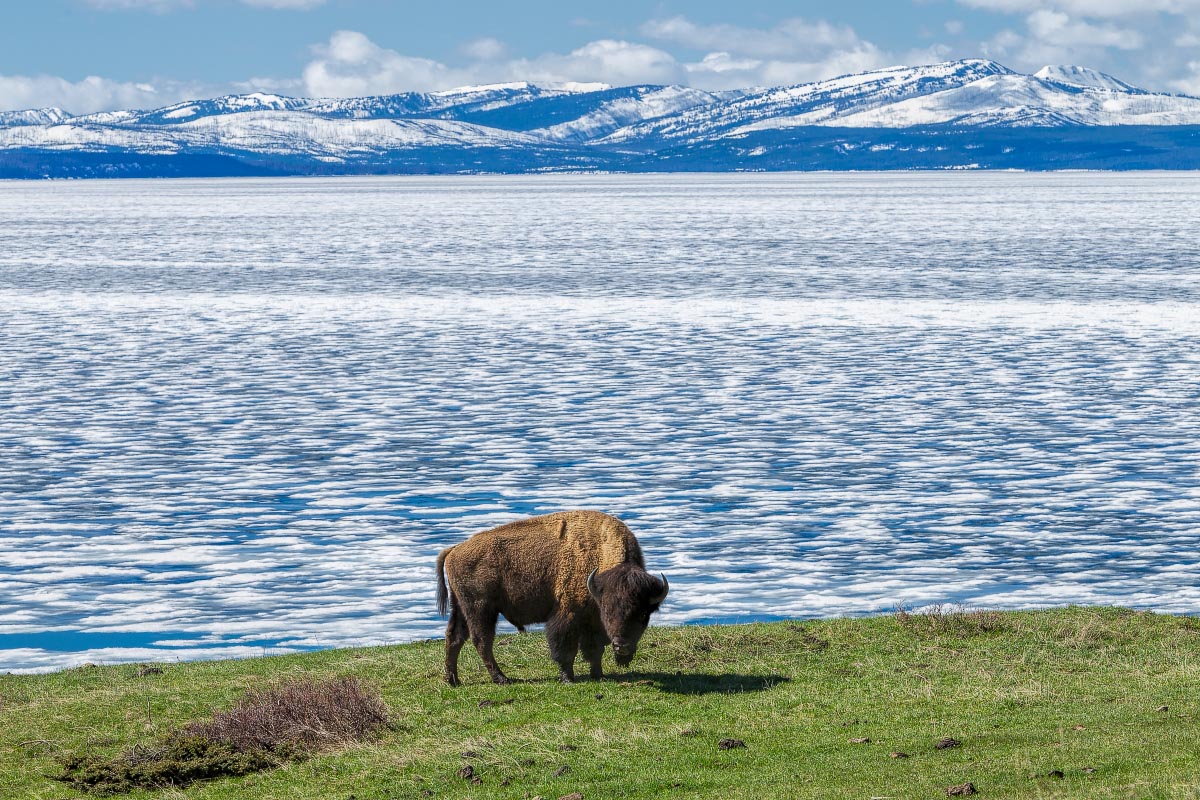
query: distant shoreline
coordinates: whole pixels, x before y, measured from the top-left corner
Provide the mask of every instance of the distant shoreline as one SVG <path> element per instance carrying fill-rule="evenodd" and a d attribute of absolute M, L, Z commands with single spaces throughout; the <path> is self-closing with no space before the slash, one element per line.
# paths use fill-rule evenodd
<path fill-rule="evenodd" d="M 1200 171 L 1200 126 L 1132 126 L 1040 128 L 839 128 L 813 126 L 758 131 L 737 137 L 639 152 L 597 146 L 511 147 L 420 146 L 376 151 L 334 161 L 297 152 L 272 154 L 227 148 L 170 154 L 141 153 L 116 149 L 97 151 L 33 148 L 0 150 L 0 179 L 110 178 L 296 177 L 591 174 L 724 174 L 790 172 L 1104 171 L 1102 172 Z"/>

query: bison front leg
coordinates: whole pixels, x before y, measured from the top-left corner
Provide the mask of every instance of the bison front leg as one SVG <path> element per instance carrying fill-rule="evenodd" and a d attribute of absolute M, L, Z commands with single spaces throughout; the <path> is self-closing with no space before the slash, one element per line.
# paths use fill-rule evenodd
<path fill-rule="evenodd" d="M 602 663 L 604 650 L 607 642 L 604 636 L 593 631 L 589 631 L 581 638 L 581 650 L 590 667 L 590 679 L 599 680 L 603 678 Z"/>
<path fill-rule="evenodd" d="M 554 617 L 547 623 L 546 630 L 549 647 L 552 658 L 560 667 L 560 680 L 569 683 L 574 682 L 574 664 L 579 648 L 579 637 L 573 620 L 561 617 Z"/>

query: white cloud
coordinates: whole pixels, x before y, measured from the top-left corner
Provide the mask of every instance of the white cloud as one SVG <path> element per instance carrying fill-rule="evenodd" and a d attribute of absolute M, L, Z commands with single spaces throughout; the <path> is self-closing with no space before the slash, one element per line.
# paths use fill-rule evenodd
<path fill-rule="evenodd" d="M 403 55 L 377 45 L 362 33 L 353 31 L 337 31 L 328 42 L 315 48 L 317 57 L 304 68 L 302 80 L 307 94 L 314 96 L 361 96 L 421 89 L 441 89 L 472 82 L 469 74 L 454 70 L 434 60 Z"/>
<path fill-rule="evenodd" d="M 1098 25 L 1073 19 L 1067 13 L 1040 9 L 1027 16 L 1027 26 L 1032 36 L 1039 42 L 1049 45 L 1063 47 L 1114 47 L 1127 50 L 1141 48 L 1144 44 L 1144 39 L 1137 31 L 1108 24 Z"/>
<path fill-rule="evenodd" d="M 19 109 L 47 107 L 59 107 L 76 114 L 121 108 L 145 108 L 156 107 L 207 94 L 204 88 L 190 84 L 168 83 L 159 85 L 131 82 L 120 82 L 96 76 L 90 76 L 74 82 L 55 76 L 0 76 L 0 109 Z"/>
<path fill-rule="evenodd" d="M 957 0 L 962 5 L 1003 12 L 1018 13 L 1040 11 L 1061 11 L 1077 16 L 1098 18 L 1129 17 L 1163 13 L 1186 15 L 1200 11 L 1200 0 Z"/>
<path fill-rule="evenodd" d="M 462 52 L 470 58 L 479 61 L 495 61 L 504 57 L 507 53 L 507 46 L 502 42 L 492 37 L 485 37 L 467 43 L 461 48 Z"/>
<path fill-rule="evenodd" d="M 1200 60 L 1192 60 L 1186 66 L 1188 71 L 1186 75 L 1170 82 L 1170 86 L 1177 91 L 1194 96 L 1200 96 Z"/>
<path fill-rule="evenodd" d="M 463 67 L 452 67 L 434 60 L 404 55 L 376 44 L 361 32 L 339 31 L 326 43 L 315 48 L 317 57 L 304 68 L 303 84 L 307 93 L 316 96 L 351 96 L 445 89 L 475 83 L 522 80 L 541 83 L 598 82 L 620 85 L 643 83 L 674 83 L 685 79 L 686 71 L 669 53 L 646 45 L 614 40 L 598 40 L 565 54 L 548 53 L 537 57 L 496 62 L 489 59 L 502 53 L 490 42 L 472 48 L 476 63 Z"/>
<path fill-rule="evenodd" d="M 701 25 L 681 16 L 652 20 L 641 26 L 642 33 L 653 38 L 708 53 L 700 60 L 686 65 L 689 83 L 700 88 L 721 89 L 758 85 L 795 84 L 884 66 L 894 60 L 872 43 L 861 39 L 851 27 L 795 18 L 785 20 L 770 28 L 751 28 L 727 24 Z"/>
<path fill-rule="evenodd" d="M 618 85 L 628 85 L 644 83 L 677 83 L 685 79 L 686 71 L 671 54 L 654 47 L 623 41 L 606 39 L 592 42 L 567 54 L 546 54 L 533 59 L 521 59 L 509 63 L 510 76 L 514 79 L 547 82 L 600 82 Z"/>
<path fill-rule="evenodd" d="M 856 50 L 864 44 L 851 27 L 833 25 L 824 21 L 811 22 L 797 18 L 788 19 L 769 29 L 750 28 L 726 24 L 699 25 L 680 15 L 666 20 L 652 20 L 644 24 L 641 29 L 646 36 L 700 50 L 728 51 L 743 54 L 749 54 L 768 59 L 791 59 L 797 57 L 813 57 L 831 50 Z"/>

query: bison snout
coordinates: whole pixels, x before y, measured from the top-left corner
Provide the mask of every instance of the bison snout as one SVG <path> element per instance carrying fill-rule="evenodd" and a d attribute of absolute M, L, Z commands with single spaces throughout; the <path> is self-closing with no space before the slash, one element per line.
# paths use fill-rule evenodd
<path fill-rule="evenodd" d="M 636 651 L 636 644 L 621 640 L 613 640 L 613 649 L 615 660 L 622 666 L 627 665 L 632 659 Z"/>

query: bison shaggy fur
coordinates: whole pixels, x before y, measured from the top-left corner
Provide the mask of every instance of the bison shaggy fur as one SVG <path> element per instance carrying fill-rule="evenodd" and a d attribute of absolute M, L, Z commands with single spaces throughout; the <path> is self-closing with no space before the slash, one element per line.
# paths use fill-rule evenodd
<path fill-rule="evenodd" d="M 495 661 L 492 648 L 499 615 L 523 631 L 525 625 L 545 622 L 549 649 L 564 681 L 573 681 L 575 656 L 581 651 L 590 665 L 590 677 L 600 679 L 603 650 L 611 642 L 618 665 L 628 666 L 652 613 L 658 610 L 669 589 L 668 581 L 647 574 L 640 546 L 629 528 L 615 517 L 596 511 L 566 511 L 518 521 L 475 534 L 467 541 L 442 551 L 437 560 L 439 614 L 450 613 L 446 634 L 445 679 L 451 685 L 459 685 L 458 654 L 469 636 L 494 682 L 502 684 L 510 682 Z"/>

